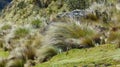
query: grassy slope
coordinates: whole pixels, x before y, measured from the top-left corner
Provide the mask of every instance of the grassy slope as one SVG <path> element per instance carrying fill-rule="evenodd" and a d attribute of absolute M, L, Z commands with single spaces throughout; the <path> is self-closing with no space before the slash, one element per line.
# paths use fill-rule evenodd
<path fill-rule="evenodd" d="M 83 67 L 81 66 L 90 67 L 94 67 L 96 65 L 101 66 L 99 67 L 108 66 L 110 65 L 110 67 L 120 67 L 120 55 L 119 51 L 120 53 L 120 48 L 116 48 L 118 47 L 115 45 L 101 45 L 103 46 L 98 46 L 93 48 L 87 49 L 73 49 L 68 52 L 68 55 L 65 54 L 67 53 L 62 53 L 57 55 L 50 60 L 50 61 L 40 64 L 39 64 L 34 67 Z"/>
<path fill-rule="evenodd" d="M 1 48 L 0 51 L 0 57 L 7 57 L 9 54 L 10 53 L 3 51 Z"/>

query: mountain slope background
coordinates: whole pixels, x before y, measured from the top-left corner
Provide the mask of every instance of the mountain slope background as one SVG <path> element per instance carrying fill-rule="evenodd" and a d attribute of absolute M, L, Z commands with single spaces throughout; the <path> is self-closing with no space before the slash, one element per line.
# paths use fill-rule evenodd
<path fill-rule="evenodd" d="M 37 17 L 42 17 L 40 16 L 47 18 L 51 15 L 54 14 L 55 14 L 62 11 L 67 10 L 65 7 L 66 6 L 63 0 L 62 2 L 64 3 L 61 3 L 59 4 L 60 1 L 58 0 L 48 0 L 50 1 L 44 0 L 13 0 L 8 6 L 8 8 L 7 6 L 4 10 L 3 8 L 2 14 L 3 14 L 1 18 L 1 19 L 4 18 L 3 22 L 8 20 L 9 21 L 17 22 L 18 23 L 20 22 L 21 23 L 29 21 L 31 21 L 31 19 Z"/>

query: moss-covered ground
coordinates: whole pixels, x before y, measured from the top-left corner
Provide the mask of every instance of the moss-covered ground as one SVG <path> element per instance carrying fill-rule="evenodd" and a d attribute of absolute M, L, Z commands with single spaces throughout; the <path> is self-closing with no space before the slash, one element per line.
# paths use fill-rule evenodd
<path fill-rule="evenodd" d="M 62 53 L 57 55 L 53 57 L 50 61 L 36 65 L 35 67 L 120 67 L 120 47 L 119 49 L 117 45 L 106 44 L 108 45 L 95 46 L 97 47 L 82 49 L 73 49 L 67 52 Z"/>
<path fill-rule="evenodd" d="M 3 51 L 1 48 L 0 51 L 0 57 L 4 57 L 4 58 L 8 57 L 9 53 L 8 51 Z"/>

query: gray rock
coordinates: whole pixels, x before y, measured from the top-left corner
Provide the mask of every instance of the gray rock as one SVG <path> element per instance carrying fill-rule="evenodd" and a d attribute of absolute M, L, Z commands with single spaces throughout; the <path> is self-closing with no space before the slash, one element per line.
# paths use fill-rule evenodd
<path fill-rule="evenodd" d="M 59 13 L 57 16 L 57 18 L 62 18 L 66 17 L 71 18 L 76 20 L 77 19 L 83 18 L 87 16 L 88 14 L 93 13 L 89 10 L 81 10 L 75 9 L 77 10 L 74 10 L 70 12 Z"/>

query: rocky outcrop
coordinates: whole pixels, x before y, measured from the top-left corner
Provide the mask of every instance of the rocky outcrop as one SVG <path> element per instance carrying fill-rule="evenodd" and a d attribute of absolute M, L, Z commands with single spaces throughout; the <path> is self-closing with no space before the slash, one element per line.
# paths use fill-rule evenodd
<path fill-rule="evenodd" d="M 62 17 L 67 17 L 71 18 L 78 17 L 85 17 L 89 12 L 85 10 L 72 10 L 74 11 L 62 13 L 57 15 L 57 17 L 61 18 Z"/>

